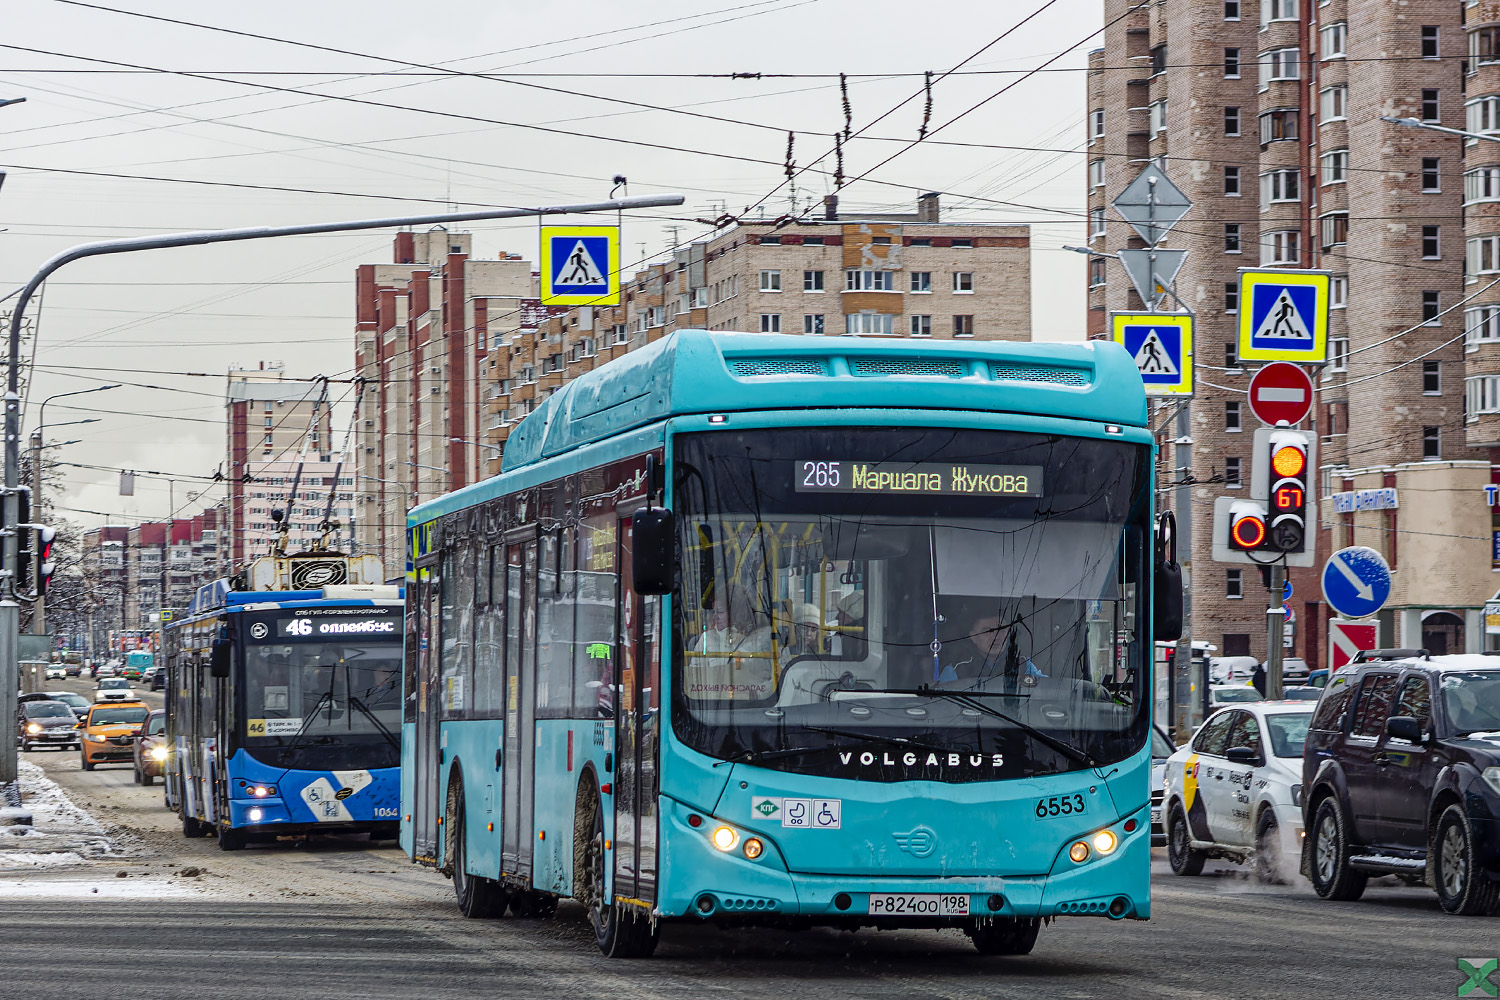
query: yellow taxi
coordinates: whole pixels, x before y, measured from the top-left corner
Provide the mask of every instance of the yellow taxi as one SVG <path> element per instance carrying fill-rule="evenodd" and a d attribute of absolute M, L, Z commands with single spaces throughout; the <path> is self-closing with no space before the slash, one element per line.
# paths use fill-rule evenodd
<path fill-rule="evenodd" d="M 136 733 L 148 717 L 149 709 L 145 703 L 132 701 L 94 704 L 77 726 L 80 732 L 80 753 L 82 770 L 93 771 L 97 764 L 114 762 L 133 763 Z"/>

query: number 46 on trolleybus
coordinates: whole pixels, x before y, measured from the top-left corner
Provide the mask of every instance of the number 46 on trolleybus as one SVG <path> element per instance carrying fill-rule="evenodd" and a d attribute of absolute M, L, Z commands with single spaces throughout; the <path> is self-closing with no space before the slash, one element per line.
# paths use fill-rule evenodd
<path fill-rule="evenodd" d="M 410 856 L 448 872 L 467 916 L 548 915 L 562 896 L 582 900 L 606 955 L 648 955 L 670 921 L 964 929 L 983 953 L 1028 953 L 1044 917 L 1149 917 L 1149 681 L 1152 641 L 1180 630 L 1181 588 L 1165 525 L 1153 521 L 1152 446 L 1142 385 L 1133 361 L 1117 346 L 845 340 L 683 331 L 580 376 L 550 397 L 508 437 L 500 475 L 411 511 L 400 837 Z"/>

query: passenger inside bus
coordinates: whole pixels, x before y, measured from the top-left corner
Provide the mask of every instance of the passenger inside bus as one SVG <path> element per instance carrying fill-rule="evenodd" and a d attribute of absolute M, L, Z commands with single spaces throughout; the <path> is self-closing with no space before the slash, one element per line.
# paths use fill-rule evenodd
<path fill-rule="evenodd" d="M 701 633 L 690 638 L 687 644 L 687 682 L 689 691 L 700 692 L 702 697 L 742 698 L 764 698 L 773 687 L 773 635 L 768 616 L 755 613 L 748 591 L 732 583 L 724 589 L 724 594 L 703 617 L 704 627 Z"/>

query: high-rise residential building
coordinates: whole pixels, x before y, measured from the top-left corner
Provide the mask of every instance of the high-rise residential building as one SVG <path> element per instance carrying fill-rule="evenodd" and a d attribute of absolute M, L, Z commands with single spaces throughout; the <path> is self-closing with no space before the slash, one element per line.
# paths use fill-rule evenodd
<path fill-rule="evenodd" d="M 226 396 L 227 450 L 227 543 L 220 548 L 221 567 L 226 575 L 243 568 L 250 559 L 265 554 L 269 530 L 250 526 L 268 519 L 250 511 L 253 499 L 270 504 L 286 500 L 285 490 L 268 489 L 261 477 L 283 477 L 282 466 L 303 459 L 319 468 L 335 460 L 334 451 L 342 444 L 333 441 L 327 391 L 324 383 L 287 380 L 281 362 L 263 362 L 254 367 L 230 366 Z M 307 527 L 309 518 L 299 514 L 298 527 Z"/>
<path fill-rule="evenodd" d="M 1332 272 L 1329 363 L 1316 376 L 1317 400 L 1310 422 L 1318 436 L 1322 474 L 1316 563 L 1344 544 L 1368 544 L 1381 550 L 1393 566 L 1395 583 L 1380 635 L 1386 645 L 1481 649 L 1481 611 L 1499 568 L 1486 492 L 1500 431 L 1500 286 L 1500 165 L 1495 146 L 1380 120 L 1384 116 L 1500 133 L 1500 3 L 1431 0 L 1376 5 L 1344 0 L 1166 0 L 1153 4 L 1104 0 L 1105 45 L 1089 56 L 1087 126 L 1088 248 L 1102 254 L 1145 245 L 1109 205 L 1149 160 L 1157 163 L 1194 203 L 1164 245 L 1190 251 L 1174 287 L 1180 306 L 1195 312 L 1196 395 L 1185 412 L 1157 405 L 1165 479 L 1182 523 L 1190 525 L 1191 629 L 1224 653 L 1264 656 L 1266 592 L 1255 568 L 1210 560 L 1213 499 L 1248 491 L 1254 425 L 1246 393 L 1251 370 L 1237 359 L 1238 273 L 1241 267 L 1314 268 Z M 1089 332 L 1104 337 L 1110 311 L 1142 308 L 1121 266 L 1098 255 L 1088 269 Z M 1293 571 L 1297 655 L 1320 661 L 1328 635 L 1316 570 Z M 1356 490 L 1394 488 L 1397 506 L 1344 511 Z"/>
<path fill-rule="evenodd" d="M 223 575 L 217 553 L 226 511 L 220 505 L 190 517 L 161 522 L 146 522 L 132 526 L 108 525 L 85 532 L 81 542 L 80 567 L 89 597 L 85 612 L 95 651 L 107 649 L 109 632 L 157 628 L 162 611 L 179 612 L 187 608 L 197 588 Z"/>

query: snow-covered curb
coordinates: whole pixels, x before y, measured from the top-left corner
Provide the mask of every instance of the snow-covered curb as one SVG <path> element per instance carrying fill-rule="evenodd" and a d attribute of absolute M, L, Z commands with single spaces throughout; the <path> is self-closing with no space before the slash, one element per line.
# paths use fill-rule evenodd
<path fill-rule="evenodd" d="M 121 857 L 124 853 L 117 839 L 92 816 L 72 802 L 61 788 L 47 777 L 41 768 L 22 759 L 18 764 L 18 779 L 25 806 L 32 814 L 32 825 L 0 826 L 0 870 L 10 869 L 33 870 L 37 868 L 72 865 L 95 859 Z"/>

